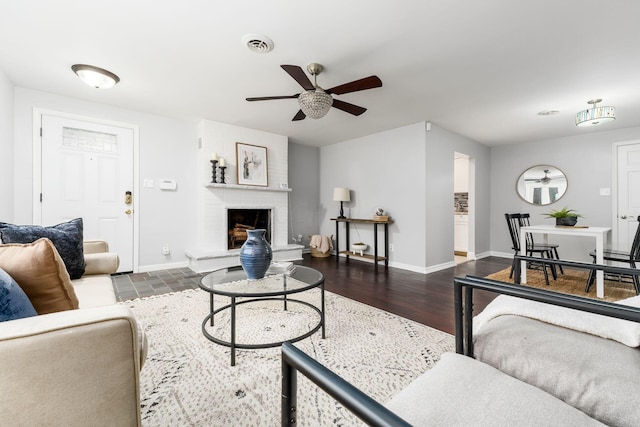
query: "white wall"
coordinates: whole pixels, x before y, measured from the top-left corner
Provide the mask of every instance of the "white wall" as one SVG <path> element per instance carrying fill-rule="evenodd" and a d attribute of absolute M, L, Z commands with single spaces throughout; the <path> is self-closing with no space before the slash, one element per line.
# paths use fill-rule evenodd
<path fill-rule="evenodd" d="M 207 120 L 202 120 L 199 125 L 199 131 L 202 147 L 198 154 L 198 168 L 200 172 L 197 195 L 198 199 L 197 232 L 197 245 L 189 249 L 190 253 L 205 251 L 227 251 L 228 226 L 226 212 L 226 208 L 263 208 L 272 209 L 272 247 L 287 246 L 288 230 L 288 192 L 278 191 L 265 191 L 265 186 L 254 189 L 247 185 L 240 189 L 234 188 L 205 187 L 212 179 L 211 153 L 216 152 L 219 157 L 225 158 L 227 166 L 225 180 L 227 184 L 237 185 L 237 177 L 236 142 L 267 147 L 268 184 L 267 188 L 278 190 L 281 184 L 288 185 L 288 138 L 284 136 Z"/>
<path fill-rule="evenodd" d="M 32 131 L 33 109 L 37 108 L 101 119 L 126 123 L 139 126 L 140 143 L 139 148 L 139 167 L 140 183 L 145 179 L 154 179 L 154 188 L 142 188 L 134 190 L 134 197 L 139 197 L 139 264 L 141 270 L 153 269 L 161 266 L 186 265 L 185 249 L 195 241 L 196 205 L 196 185 L 199 185 L 197 162 L 197 123 L 132 111 L 22 88 L 15 88 L 14 201 L 14 222 L 27 224 L 32 222 L 32 158 L 33 138 Z M 161 191 L 158 187 L 158 179 L 175 179 L 178 185 L 177 191 Z M 160 253 L 164 243 L 170 245 L 171 255 L 166 256 Z"/>
<path fill-rule="evenodd" d="M 506 213 L 527 212 L 531 214 L 531 223 L 536 224 L 553 224 L 553 220 L 543 217 L 544 213 L 567 206 L 585 216 L 578 221 L 584 225 L 602 226 L 611 227 L 613 223 L 613 208 L 611 196 L 599 196 L 599 188 L 612 188 L 612 143 L 640 139 L 640 128 L 628 128 L 623 130 L 592 132 L 577 136 L 494 147 L 491 151 L 491 160 L 493 167 L 491 177 L 491 250 L 495 253 L 513 254 L 504 214 Z M 516 181 L 522 172 L 533 165 L 548 164 L 563 170 L 568 180 L 567 192 L 559 201 L 547 206 L 534 206 L 523 201 L 516 193 Z M 565 239 L 555 236 L 553 241 L 560 244 L 560 258 L 579 260 L 590 262 L 589 251 L 594 249 L 595 242 L 591 239 Z"/>
<path fill-rule="evenodd" d="M 14 129 L 14 87 L 0 68 L 0 202 L 0 221 L 7 222 L 13 222 L 13 151 Z"/>

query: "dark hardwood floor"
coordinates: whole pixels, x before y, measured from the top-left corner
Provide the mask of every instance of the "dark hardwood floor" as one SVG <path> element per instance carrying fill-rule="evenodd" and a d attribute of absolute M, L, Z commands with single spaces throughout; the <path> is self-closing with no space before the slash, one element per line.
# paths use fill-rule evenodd
<path fill-rule="evenodd" d="M 316 268 L 324 273 L 326 290 L 361 302 L 452 334 L 454 333 L 453 303 L 453 279 L 457 276 L 474 275 L 483 277 L 510 266 L 511 260 L 497 257 L 490 257 L 457 265 L 456 267 L 425 275 L 395 268 L 384 269 L 381 265 L 376 275 L 373 264 L 351 259 L 348 265 L 343 257 L 337 264 L 334 256 L 326 258 L 315 258 L 306 253 L 303 260 L 295 263 Z M 112 276 L 118 301 L 122 301 L 188 289 L 198 289 L 201 276 L 187 268 Z M 479 312 L 496 296 L 478 292 L 474 298 L 474 309 Z"/>
<path fill-rule="evenodd" d="M 404 317 L 449 333 L 454 334 L 453 289 L 453 279 L 457 276 L 474 275 L 483 277 L 509 267 L 512 262 L 509 258 L 491 257 L 459 264 L 455 267 L 426 275 L 395 268 L 384 269 L 381 265 L 376 275 L 373 264 L 350 259 L 348 265 L 342 257 L 337 264 L 334 256 L 326 258 L 316 258 L 305 255 L 304 260 L 296 263 L 316 268 L 325 274 L 325 289 L 335 293 Z M 479 313 L 496 295 L 479 292 L 474 299 L 474 310 Z"/>

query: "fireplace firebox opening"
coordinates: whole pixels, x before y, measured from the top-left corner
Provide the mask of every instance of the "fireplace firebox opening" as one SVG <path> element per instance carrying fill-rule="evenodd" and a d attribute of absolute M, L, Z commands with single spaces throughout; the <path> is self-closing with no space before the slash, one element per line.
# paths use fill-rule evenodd
<path fill-rule="evenodd" d="M 228 249 L 237 249 L 241 247 L 247 239 L 247 230 L 254 229 L 266 229 L 265 238 L 271 245 L 271 209 L 257 209 L 252 208 L 248 209 L 227 209 L 228 227 Z"/>

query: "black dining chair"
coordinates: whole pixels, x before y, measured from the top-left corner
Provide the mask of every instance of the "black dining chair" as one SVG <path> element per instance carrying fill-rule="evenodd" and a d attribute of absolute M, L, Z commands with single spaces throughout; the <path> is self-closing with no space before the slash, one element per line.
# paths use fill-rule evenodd
<path fill-rule="evenodd" d="M 512 248 L 514 251 L 514 258 L 512 262 L 510 277 L 512 279 L 516 264 L 516 261 L 515 255 L 520 254 L 520 237 L 521 215 L 520 213 L 510 214 L 505 214 L 505 215 L 512 243 Z M 544 274 L 546 284 L 549 285 L 548 269 L 551 270 L 553 278 L 556 279 L 555 268 L 543 261 L 539 262 L 529 262 L 527 265 L 528 268 L 537 269 L 541 269 Z M 553 256 L 549 249 L 537 249 L 533 247 L 526 247 L 526 255 L 531 256 L 538 255 L 542 259 L 546 258 L 551 259 Z"/>
<path fill-rule="evenodd" d="M 549 244 L 535 243 L 532 233 L 527 233 L 526 237 L 527 243 L 527 248 L 532 248 L 536 250 L 547 250 L 550 254 L 553 259 L 559 260 L 558 250 L 559 244 Z M 530 214 L 526 213 L 520 213 L 520 226 L 530 226 Z M 559 270 L 561 274 L 565 274 L 564 273 L 562 265 L 558 265 Z M 555 270 L 555 265 L 551 267 Z M 558 278 L 555 275 L 554 278 Z"/>
<path fill-rule="evenodd" d="M 630 268 L 637 268 L 635 263 L 640 263 L 640 216 L 638 216 L 638 226 L 629 252 L 610 250 L 603 250 L 603 257 L 604 261 L 611 261 L 628 264 Z M 640 269 L 637 275 L 635 274 L 630 276 L 635 289 L 636 295 L 640 295 Z M 590 271 L 587 281 L 585 291 L 589 292 L 590 288 L 595 280 L 596 274 L 596 269 Z M 590 253 L 594 264 L 596 263 L 596 250 Z M 622 276 L 618 278 L 622 281 Z M 628 276 L 624 278 L 627 279 Z"/>

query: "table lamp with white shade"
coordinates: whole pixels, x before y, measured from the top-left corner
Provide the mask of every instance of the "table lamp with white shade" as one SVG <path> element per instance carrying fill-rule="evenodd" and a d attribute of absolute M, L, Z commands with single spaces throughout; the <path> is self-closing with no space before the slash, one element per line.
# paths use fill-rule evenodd
<path fill-rule="evenodd" d="M 334 188 L 333 199 L 335 201 L 340 201 L 340 215 L 337 217 L 341 219 L 347 218 L 344 215 L 343 202 L 350 202 L 350 190 L 347 188 Z"/>

